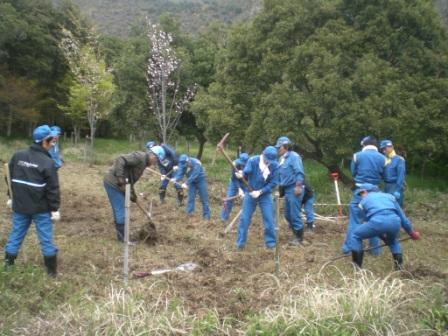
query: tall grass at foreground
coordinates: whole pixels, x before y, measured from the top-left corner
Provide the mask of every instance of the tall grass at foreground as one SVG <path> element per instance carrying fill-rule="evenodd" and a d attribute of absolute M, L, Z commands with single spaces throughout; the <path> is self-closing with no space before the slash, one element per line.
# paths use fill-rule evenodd
<path fill-rule="evenodd" d="M 304 279 L 302 283 L 294 286 L 288 279 L 282 280 L 275 278 L 276 288 L 265 288 L 280 298 L 279 303 L 268 307 L 263 311 L 243 321 L 237 321 L 228 316 L 219 316 L 218 312 L 211 309 L 203 312 L 200 316 L 188 314 L 187 304 L 180 301 L 171 290 L 160 291 L 156 282 L 149 288 L 140 284 L 134 284 L 126 289 L 110 286 L 105 296 L 99 299 L 86 295 L 80 304 L 74 305 L 67 304 L 52 316 L 47 317 L 49 321 L 40 319 L 33 325 L 33 335 L 54 334 L 87 335 L 234 335 L 238 334 L 253 335 L 382 335 L 423 335 L 430 330 L 421 322 L 409 315 L 410 307 L 423 307 L 417 303 L 425 299 L 422 286 L 413 281 L 396 278 L 392 275 L 385 278 L 378 278 L 368 272 L 363 271 L 347 276 L 341 275 L 342 281 L 337 285 L 332 284 L 323 276 Z M 150 293 L 160 293 L 150 299 Z"/>

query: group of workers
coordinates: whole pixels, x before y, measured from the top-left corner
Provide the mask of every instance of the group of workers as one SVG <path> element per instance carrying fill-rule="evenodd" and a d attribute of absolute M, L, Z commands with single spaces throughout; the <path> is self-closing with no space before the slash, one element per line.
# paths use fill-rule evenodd
<path fill-rule="evenodd" d="M 295 246 L 304 244 L 304 226 L 301 213 L 304 206 L 307 229 L 314 230 L 313 191 L 306 180 L 301 156 L 293 150 L 293 144 L 288 137 L 282 136 L 277 139 L 275 146 L 267 146 L 260 155 L 250 156 L 242 152 L 233 163 L 227 194 L 221 213 L 221 221 L 228 221 L 233 205 L 233 199 L 242 198 L 242 209 L 237 232 L 236 247 L 238 251 L 245 249 L 251 218 L 258 204 L 261 211 L 264 229 L 264 239 L 266 250 L 274 249 L 277 243 L 275 226 L 273 192 L 278 187 L 279 197 L 284 200 L 284 216 L 293 234 L 290 244 Z M 345 241 L 342 248 L 343 253 L 352 253 L 353 262 L 361 268 L 363 259 L 363 240 L 369 239 L 374 256 L 379 254 L 380 238 L 390 247 L 396 269 L 400 268 L 403 261 L 398 235 L 401 227 L 414 239 L 420 239 L 420 234 L 413 230 L 409 219 L 405 216 L 401 207 L 403 200 L 405 169 L 405 160 L 396 154 L 390 140 L 381 141 L 380 148 L 383 154 L 379 153 L 376 139 L 370 136 L 361 140 L 362 150 L 354 155 L 351 168 L 355 185 L 349 207 L 349 223 Z M 8 203 L 12 208 L 12 229 L 5 247 L 5 266 L 13 265 L 30 224 L 34 221 L 48 274 L 56 276 L 58 250 L 52 239 L 52 220 L 59 219 L 60 194 L 57 170 L 62 166 L 57 139 L 61 133 L 60 128 L 44 125 L 36 128 L 33 133 L 33 142 L 29 149 L 15 153 L 9 163 L 8 181 L 11 187 Z M 175 150 L 168 145 L 149 141 L 145 146 L 145 150 L 121 155 L 116 158 L 103 179 L 104 187 L 112 208 L 117 239 L 124 242 L 125 206 L 125 185 L 131 184 L 131 201 L 136 202 L 137 196 L 134 187 L 147 168 L 158 166 L 161 180 L 159 190 L 160 202 L 165 202 L 167 186 L 171 182 L 176 190 L 176 202 L 179 207 L 183 205 L 184 191 L 188 193 L 186 212 L 190 215 L 195 211 L 195 198 L 198 193 L 202 206 L 202 218 L 210 221 L 211 214 L 208 199 L 206 174 L 200 160 L 185 154 L 178 156 Z M 379 189 L 384 182 L 384 193 Z"/>

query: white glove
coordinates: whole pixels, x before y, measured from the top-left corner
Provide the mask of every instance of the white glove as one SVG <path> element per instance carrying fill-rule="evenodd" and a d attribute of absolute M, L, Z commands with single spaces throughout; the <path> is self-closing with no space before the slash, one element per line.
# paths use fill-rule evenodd
<path fill-rule="evenodd" d="M 8 199 L 6 203 L 7 208 L 10 208 L 11 210 L 12 206 L 12 200 L 10 199 Z"/>
<path fill-rule="evenodd" d="M 175 172 L 178 170 L 178 166 L 173 166 L 172 171 Z"/>
<path fill-rule="evenodd" d="M 166 179 L 166 175 L 161 175 L 161 181 L 164 181 Z"/>
<path fill-rule="evenodd" d="M 261 190 L 258 190 L 250 192 L 250 196 L 255 199 L 259 197 L 261 194 Z"/>
<path fill-rule="evenodd" d="M 240 170 L 235 172 L 235 176 L 239 179 L 243 179 L 243 172 L 244 171 Z"/>
<path fill-rule="evenodd" d="M 52 212 L 51 215 L 51 219 L 54 221 L 59 221 L 61 218 L 59 210 L 58 211 Z"/>
<path fill-rule="evenodd" d="M 239 187 L 238 194 L 241 199 L 245 198 L 244 197 L 244 191 L 240 188 Z"/>
<path fill-rule="evenodd" d="M 188 190 L 188 185 L 185 183 L 184 182 L 181 186 L 183 190 L 184 189 Z"/>

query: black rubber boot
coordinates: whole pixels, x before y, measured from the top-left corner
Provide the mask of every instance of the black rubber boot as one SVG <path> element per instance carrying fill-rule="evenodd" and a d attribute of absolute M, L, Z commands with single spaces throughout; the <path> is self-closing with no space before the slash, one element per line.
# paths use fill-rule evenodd
<path fill-rule="evenodd" d="M 10 254 L 6 252 L 5 255 L 5 268 L 7 268 L 13 266 L 15 262 L 15 260 L 17 256 L 15 255 Z"/>
<path fill-rule="evenodd" d="M 303 242 L 303 229 L 299 229 L 301 230 L 293 230 L 294 236 L 294 238 L 288 243 L 293 246 L 298 246 L 302 244 Z"/>
<path fill-rule="evenodd" d="M 166 189 L 159 189 L 159 195 L 160 201 L 162 204 L 165 203 Z"/>
<path fill-rule="evenodd" d="M 363 258 L 364 251 L 352 251 L 352 259 L 353 263 L 359 267 L 360 268 L 362 268 Z"/>
<path fill-rule="evenodd" d="M 403 258 L 402 254 L 393 254 L 394 268 L 397 271 L 402 270 Z"/>
<path fill-rule="evenodd" d="M 57 273 L 57 257 L 55 254 L 54 256 L 50 256 L 44 257 L 44 262 L 48 275 L 52 277 L 56 277 Z"/>
<path fill-rule="evenodd" d="M 115 223 L 117 235 L 117 240 L 121 242 L 124 242 L 124 224 L 119 224 Z"/>
<path fill-rule="evenodd" d="M 177 206 L 183 206 L 184 193 L 183 189 L 178 189 L 177 192 Z"/>

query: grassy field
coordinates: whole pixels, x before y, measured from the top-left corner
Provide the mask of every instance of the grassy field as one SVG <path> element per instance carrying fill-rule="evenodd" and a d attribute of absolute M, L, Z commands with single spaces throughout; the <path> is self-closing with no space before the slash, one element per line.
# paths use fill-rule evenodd
<path fill-rule="evenodd" d="M 67 144 L 63 146 L 65 165 L 60 171 L 62 195 L 61 221 L 55 224 L 55 241 L 59 248 L 59 277 L 54 280 L 46 277 L 34 228 L 27 236 L 14 269 L 9 271 L 0 270 L 0 335 L 320 335 L 448 335 L 448 226 L 446 222 L 447 182 L 430 178 L 423 180 L 409 175 L 406 210 L 414 225 L 424 235 L 421 241 L 403 243 L 405 271 L 393 273 L 390 253 L 385 250 L 379 258 L 366 257 L 364 271 L 355 273 L 347 258 L 328 264 L 328 259 L 337 254 L 344 237 L 346 221 L 336 223 L 318 221 L 316 233 L 305 235 L 310 245 L 303 248 L 288 247 L 290 233 L 284 220 L 279 224 L 280 271 L 276 273 L 272 252 L 264 250 L 260 217 L 257 211 L 250 230 L 247 249 L 242 253 L 234 250 L 235 230 L 223 236 L 224 223 L 219 222 L 220 198 L 226 187 L 229 170 L 221 156 L 212 167 L 214 152 L 211 146 L 207 147 L 202 161 L 207 172 L 213 220 L 209 223 L 200 220 L 200 206 L 191 218 L 175 206 L 173 188 L 168 188 L 168 204 L 158 205 L 158 177 L 145 173 L 136 190 L 147 195 L 144 203 L 153 202 L 153 218 L 157 228 L 157 241 L 150 244 L 140 243 L 131 248 L 130 273 L 173 267 L 186 262 L 195 262 L 200 266 L 192 272 L 172 272 L 129 281 L 128 285 L 124 285 L 122 272 L 123 246 L 115 241 L 111 212 L 101 181 L 107 167 L 118 154 L 138 149 L 139 145 L 122 141 L 98 139 L 93 166 L 85 164 L 84 146 L 73 147 Z M 335 203 L 333 186 L 325 169 L 313 162 L 305 162 L 306 172 L 317 192 L 317 203 Z M 27 146 L 23 140 L 0 142 L 0 160 L 7 161 L 14 150 Z M 0 210 L 0 246 L 4 247 L 10 227 L 10 212 L 2 206 Z M 146 224 L 145 217 L 135 208 L 131 209 L 131 230 L 133 235 Z M 336 209 L 332 206 L 319 206 L 314 210 L 323 215 L 335 215 Z M 348 202 L 350 189 L 342 188 L 343 201 Z M 0 205 L 6 202 L 5 194 L 0 192 Z M 179 144 L 178 152 L 183 153 L 187 149 Z M 190 154 L 197 152 L 193 145 Z"/>

